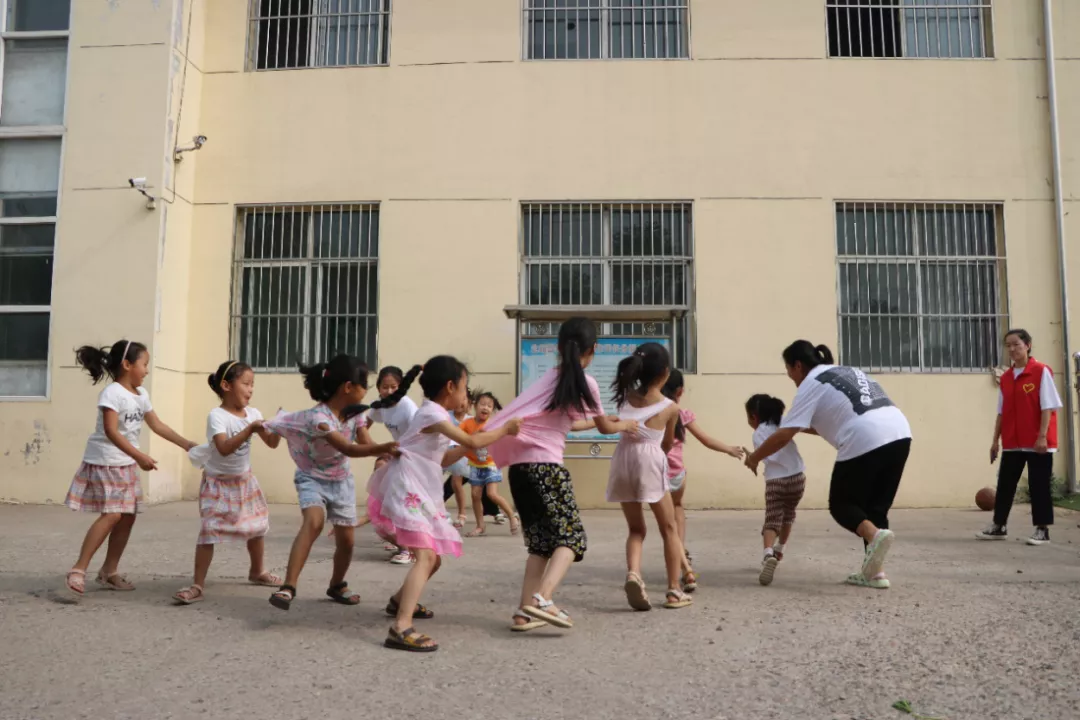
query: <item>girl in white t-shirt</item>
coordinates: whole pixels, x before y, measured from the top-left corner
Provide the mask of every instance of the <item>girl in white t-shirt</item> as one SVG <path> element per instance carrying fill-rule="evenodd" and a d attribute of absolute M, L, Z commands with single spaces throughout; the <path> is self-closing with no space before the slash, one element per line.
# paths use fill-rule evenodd
<path fill-rule="evenodd" d="M 385 407 L 369 411 L 366 421 L 366 426 L 369 430 L 373 424 L 378 423 L 385 425 L 395 443 L 404 433 L 419 408 L 411 398 L 404 396 L 398 401 Z M 386 366 L 381 369 L 377 376 L 376 388 L 381 400 L 385 400 L 396 393 L 403 382 L 404 374 L 400 368 L 393 366 Z M 387 543 L 384 548 L 392 554 L 390 562 L 397 565 L 409 565 L 416 560 L 407 549 Z M 376 459 L 374 467 L 376 471 L 389 462 L 391 456 L 381 456 Z"/>
<path fill-rule="evenodd" d="M 85 593 L 85 574 L 93 556 L 107 537 L 109 542 L 105 560 L 96 578 L 98 584 L 105 589 L 126 591 L 134 590 L 134 586 L 118 572 L 118 565 L 131 533 L 136 514 L 142 510 L 142 489 L 137 467 L 150 471 L 157 468 L 156 460 L 139 450 L 139 438 L 144 420 L 154 433 L 187 451 L 196 444 L 179 435 L 158 418 L 142 385 L 149 372 L 149 354 L 144 344 L 121 339 L 110 347 L 83 346 L 76 351 L 76 363 L 89 373 L 94 385 L 108 377 L 113 381 L 99 394 L 96 427 L 88 440 L 81 465 L 70 487 L 65 503 L 70 509 L 101 513 L 85 536 L 77 562 L 66 575 L 67 589 L 79 598 Z"/>
<path fill-rule="evenodd" d="M 911 431 L 906 417 L 892 402 L 878 383 L 859 369 L 833 364 L 832 352 L 825 346 L 799 339 L 782 351 L 787 373 L 799 390 L 780 427 L 746 459 L 746 465 L 756 474 L 759 463 L 787 446 L 800 431 L 817 434 L 837 449 L 837 459 L 830 482 L 829 511 L 838 524 L 863 539 L 866 550 L 860 572 L 849 575 L 846 583 L 885 590 L 890 584 L 883 571 L 885 558 L 895 536 L 889 528 L 888 514 L 899 486 L 911 446 Z"/>
<path fill-rule="evenodd" d="M 250 458 L 252 437 L 257 434 L 269 448 L 277 448 L 282 437 L 264 429 L 262 413 L 249 405 L 254 389 L 254 371 L 248 364 L 228 360 L 208 377 L 209 386 L 221 400 L 221 405 L 210 411 L 207 422 L 207 443 L 188 452 L 192 462 L 203 470 L 199 496 L 201 529 L 197 540 L 193 583 L 173 595 L 176 604 L 187 605 L 204 600 L 204 588 L 216 543 L 246 541 L 250 558 L 249 582 L 256 585 L 278 587 L 283 580 L 266 570 L 264 563 L 264 539 L 269 527 L 269 513 L 266 501 L 251 468 Z"/>
<path fill-rule="evenodd" d="M 805 490 L 805 466 L 794 440 L 764 460 L 766 513 L 762 533 L 764 552 L 759 580 L 762 585 L 771 585 L 778 562 L 782 559 L 785 546 L 790 536 L 796 515 L 796 510 Z M 785 405 L 780 399 L 768 395 L 758 394 L 751 397 L 745 405 L 748 423 L 754 430 L 752 441 L 755 449 L 764 444 L 781 426 Z"/>

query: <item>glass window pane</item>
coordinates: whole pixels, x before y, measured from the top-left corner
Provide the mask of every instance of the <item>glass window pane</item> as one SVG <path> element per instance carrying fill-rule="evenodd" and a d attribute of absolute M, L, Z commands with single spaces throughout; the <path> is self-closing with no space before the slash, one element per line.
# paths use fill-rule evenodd
<path fill-rule="evenodd" d="M 376 239 L 377 229 L 377 213 L 367 210 L 330 211 L 314 210 L 314 233 L 315 258 L 375 257 L 377 253 Z"/>
<path fill-rule="evenodd" d="M 602 255 L 602 214 L 599 209 L 590 206 L 580 207 L 549 206 L 526 211 L 525 222 L 525 255 L 535 257 L 586 257 Z"/>
<path fill-rule="evenodd" d="M 923 351 L 923 367 L 929 370 L 987 369 L 998 365 L 999 332 L 996 318 L 942 318 L 928 317 L 922 319 Z"/>
<path fill-rule="evenodd" d="M 847 316 L 841 318 L 841 351 L 844 364 L 869 369 L 900 369 L 917 368 L 919 361 L 918 334 L 918 320 L 914 317 L 883 317 Z"/>
<path fill-rule="evenodd" d="M 249 211 L 244 224 L 245 237 L 244 252 L 245 259 L 280 259 L 303 258 L 308 256 L 307 239 L 308 222 L 310 213 L 297 209 L 256 209 Z"/>
<path fill-rule="evenodd" d="M 300 360 L 307 360 L 303 335 L 304 325 L 304 303 L 307 273 L 305 268 L 298 266 L 278 267 L 247 267 L 242 270 L 242 282 L 240 342 L 240 356 L 243 361 L 260 368 L 291 368 Z"/>
<path fill-rule="evenodd" d="M 11 225 L 0 225 L 0 256 L 6 251 L 10 252 L 36 250 L 40 251 L 44 250 L 50 253 L 54 245 L 55 225 L 51 223 L 45 224 Z"/>
<path fill-rule="evenodd" d="M 688 267 L 680 263 L 630 263 L 620 262 L 612 264 L 612 303 L 618 305 L 686 305 L 686 290 Z"/>
<path fill-rule="evenodd" d="M 47 360 L 48 354 L 49 312 L 42 313 L 0 313 L 0 362 L 5 361 Z"/>
<path fill-rule="evenodd" d="M 0 126 L 23 126 L 62 125 L 64 120 L 67 53 L 67 38 L 51 38 L 47 39 L 9 39 L 4 41 L 4 61 L 2 103 L 0 103 Z"/>
<path fill-rule="evenodd" d="M 532 2 L 529 7 L 538 8 L 529 12 L 529 57 L 535 59 L 593 59 L 601 57 L 601 11 L 596 0 L 556 0 L 556 2 Z"/>
<path fill-rule="evenodd" d="M 11 31 L 59 31 L 69 29 L 71 0 L 8 0 L 7 7 L 7 19 L 6 30 Z"/>
<path fill-rule="evenodd" d="M 46 139 L 13 139 L 0 141 L 0 199 L 55 199 L 58 190 L 61 146 L 61 141 L 58 137 Z"/>
<path fill-rule="evenodd" d="M 53 260 L 51 251 L 10 254 L 0 250 L 0 305 L 29 305 L 48 306 L 51 302 L 51 291 Z"/>

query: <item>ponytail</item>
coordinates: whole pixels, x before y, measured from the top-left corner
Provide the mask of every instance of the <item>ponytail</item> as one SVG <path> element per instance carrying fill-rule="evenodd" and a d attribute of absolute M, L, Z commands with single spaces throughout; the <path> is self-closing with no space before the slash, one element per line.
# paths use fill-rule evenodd
<path fill-rule="evenodd" d="M 575 411 L 582 414 L 595 413 L 601 410 L 588 384 L 587 378 L 581 363 L 583 356 L 592 351 L 596 343 L 596 332 L 595 325 L 585 317 L 574 317 L 563 323 L 560 329 L 558 341 L 558 350 L 560 357 L 557 384 L 544 410 L 550 412 L 564 412 Z"/>
<path fill-rule="evenodd" d="M 341 353 L 326 363 L 318 363 L 308 366 L 299 363 L 298 368 L 304 376 L 304 386 L 308 391 L 311 398 L 317 402 L 326 402 L 333 397 L 341 386 L 348 382 L 367 389 L 370 371 L 367 365 L 357 357 Z"/>
<path fill-rule="evenodd" d="M 793 368 L 797 363 L 801 363 L 806 371 L 810 370 L 819 365 L 829 365 L 834 364 L 834 357 L 832 351 L 825 345 L 812 345 L 808 340 L 797 340 L 787 347 L 782 353 L 785 364 Z"/>
<path fill-rule="evenodd" d="M 624 404 L 629 391 L 638 385 L 638 379 L 642 372 L 643 361 L 641 356 L 636 352 L 618 363 L 615 379 L 612 384 L 614 404 L 618 407 Z"/>
<path fill-rule="evenodd" d="M 677 402 L 677 392 L 684 387 L 684 379 L 682 373 L 678 369 L 672 368 L 667 381 L 662 389 L 662 394 L 673 402 Z M 681 441 L 685 441 L 686 431 L 685 427 L 683 423 L 681 413 L 679 413 L 674 434 L 675 438 Z"/>
<path fill-rule="evenodd" d="M 366 412 L 370 409 L 380 409 L 394 406 L 406 396 L 411 386 L 423 369 L 423 366 L 415 365 L 402 377 L 398 389 L 393 393 L 385 398 L 377 400 L 369 404 L 357 404 L 348 406 L 341 412 L 346 420 Z"/>
<path fill-rule="evenodd" d="M 111 346 L 99 347 L 87 345 L 75 349 L 76 364 L 83 369 L 90 375 L 93 384 L 97 384 L 107 376 L 115 382 L 122 374 L 124 361 L 135 363 L 147 349 L 144 344 L 127 340 L 119 340 Z"/>
<path fill-rule="evenodd" d="M 746 412 L 756 418 L 759 423 L 780 427 L 785 409 L 785 405 L 781 399 L 764 394 L 756 394 L 749 398 L 745 406 Z"/>

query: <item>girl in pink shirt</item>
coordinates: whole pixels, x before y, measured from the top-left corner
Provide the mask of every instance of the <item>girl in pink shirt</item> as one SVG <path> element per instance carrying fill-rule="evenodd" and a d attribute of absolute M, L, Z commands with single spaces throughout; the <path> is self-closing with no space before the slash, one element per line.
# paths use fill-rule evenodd
<path fill-rule="evenodd" d="M 637 422 L 623 422 L 604 416 L 596 381 L 585 373 L 594 356 L 596 340 L 595 323 L 578 316 L 562 323 L 558 340 L 559 366 L 549 371 L 488 423 L 485 429 L 491 432 L 514 418 L 522 418 L 522 424 L 518 435 L 505 437 L 488 447 L 498 467 L 508 467 L 509 485 L 519 515 L 528 555 L 520 602 L 514 611 L 511 631 L 524 632 L 547 624 L 566 629 L 573 627 L 570 616 L 554 604 L 552 598 L 572 563 L 583 559 L 586 548 L 586 538 L 569 473 L 562 462 L 566 436 L 570 431 L 595 425 L 604 435 L 636 430 Z"/>
<path fill-rule="evenodd" d="M 694 413 L 688 409 L 680 408 L 673 445 L 667 456 L 668 470 L 668 477 L 679 535 L 685 549 L 686 543 L 686 516 L 683 502 L 686 486 L 686 471 L 683 459 L 684 444 L 687 430 L 708 449 L 728 455 L 739 460 L 743 459 L 743 450 L 737 446 L 728 445 L 709 436 L 698 424 Z M 669 377 L 663 388 L 663 394 L 679 405 L 684 393 L 684 381 L 682 373 L 676 369 L 672 369 Z M 691 566 L 691 555 L 686 548 L 683 567 L 682 588 L 684 592 L 693 592 L 697 587 L 697 578 Z"/>

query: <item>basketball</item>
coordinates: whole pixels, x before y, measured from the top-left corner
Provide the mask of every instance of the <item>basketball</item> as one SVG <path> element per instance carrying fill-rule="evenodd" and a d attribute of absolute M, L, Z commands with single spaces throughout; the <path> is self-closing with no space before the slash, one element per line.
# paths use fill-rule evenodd
<path fill-rule="evenodd" d="M 986 511 L 990 511 L 994 509 L 996 494 L 995 488 L 985 487 L 976 493 L 975 500 L 977 507 L 981 510 Z"/>

